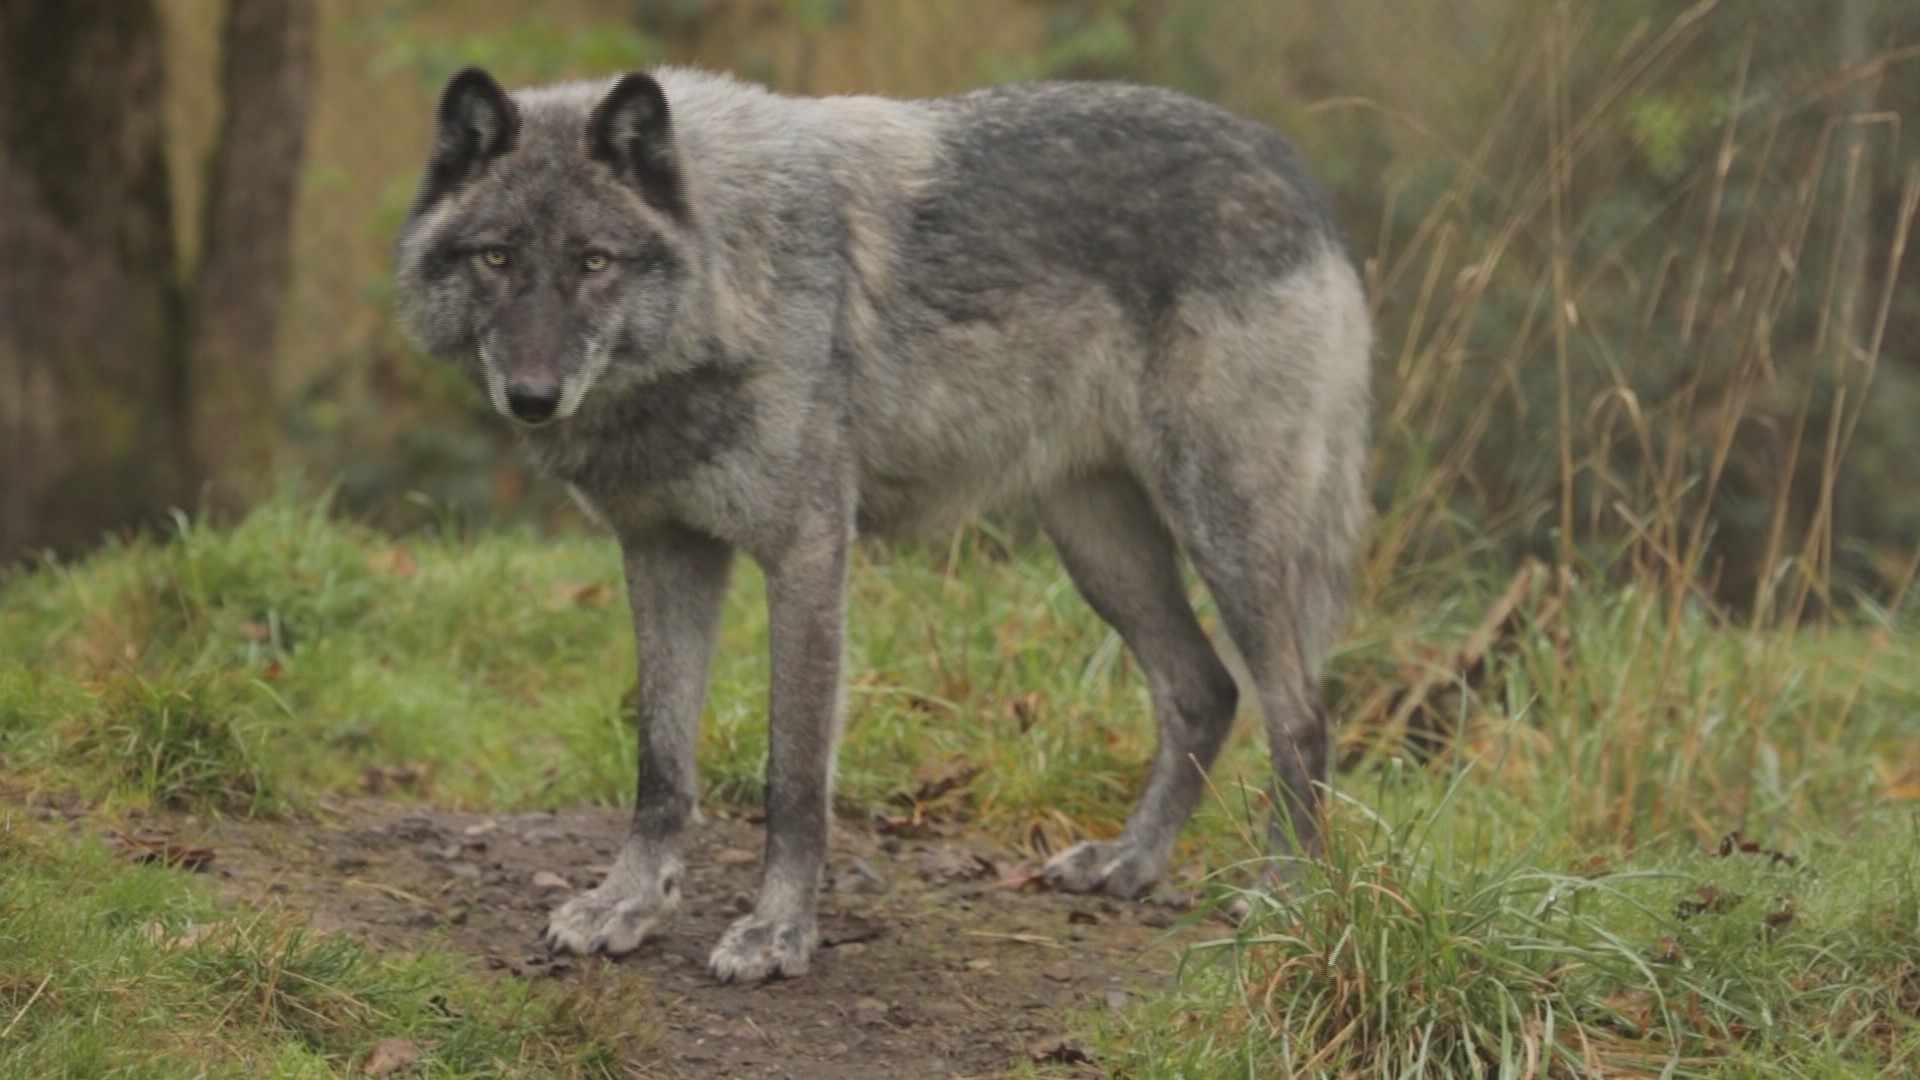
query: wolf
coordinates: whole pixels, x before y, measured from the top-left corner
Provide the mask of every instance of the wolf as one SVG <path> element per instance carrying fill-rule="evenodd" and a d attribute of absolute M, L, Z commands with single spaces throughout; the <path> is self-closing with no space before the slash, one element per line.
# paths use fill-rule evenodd
<path fill-rule="evenodd" d="M 722 981 L 802 975 L 809 966 L 830 823 L 830 785 L 841 722 L 848 555 L 856 536 L 925 537 L 996 509 L 1029 506 L 1084 599 L 1122 637 L 1148 685 L 1159 740 L 1138 801 L 1117 838 L 1082 842 L 1051 857 L 1044 876 L 1059 889 L 1138 896 L 1161 876 L 1235 715 L 1241 690 L 1198 621 L 1182 582 L 1182 553 L 1211 593 L 1265 720 L 1274 780 L 1273 866 L 1316 854 L 1330 739 L 1319 674 L 1342 623 L 1364 518 L 1371 328 L 1365 293 L 1324 196 L 1287 140 L 1267 127 L 1167 89 L 1116 83 L 1034 82 L 927 100 L 785 96 L 722 75 L 672 68 L 508 93 L 483 69 L 462 70 L 443 89 L 425 173 L 395 246 L 396 316 L 419 348 L 462 366 L 514 427 L 537 469 L 562 483 L 620 542 L 638 655 L 639 777 L 630 834 L 604 881 L 554 910 L 544 936 L 554 951 L 627 953 L 663 928 L 683 895 L 682 834 L 696 808 L 695 742 L 731 560 L 743 552 L 765 571 L 770 657 L 764 859 L 757 901 L 713 947 L 709 969 Z"/>

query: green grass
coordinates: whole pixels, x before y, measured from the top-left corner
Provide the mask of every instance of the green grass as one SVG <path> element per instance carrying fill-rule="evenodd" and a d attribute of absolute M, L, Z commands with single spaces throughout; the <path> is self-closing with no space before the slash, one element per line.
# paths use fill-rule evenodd
<path fill-rule="evenodd" d="M 1789 633 L 1729 625 L 1658 592 L 1538 583 L 1470 685 L 1453 673 L 1432 702 L 1458 730 L 1432 761 L 1414 761 L 1392 722 L 1399 692 L 1478 624 L 1499 583 L 1460 576 L 1442 588 L 1377 584 L 1331 674 L 1343 760 L 1328 863 L 1289 901 L 1255 896 L 1256 917 L 1238 938 L 1199 958 L 1179 991 L 1103 1021 L 1102 1056 L 1128 1076 L 1569 1074 L 1862 1075 L 1920 1067 L 1920 641 L 1893 616 Z M 0 750 L 12 786 L 79 793 L 108 813 L 151 805 L 227 814 L 281 814 L 324 791 L 355 788 L 367 768 L 419 762 L 424 778 L 403 796 L 476 807 L 521 808 L 631 798 L 630 631 L 610 540 L 512 533 L 389 539 L 283 497 L 229 530 L 185 526 L 172 540 L 135 543 L 0 583 L 0 693 Z M 194 1052 L 215 1075 L 347 1071 L 383 1032 L 432 1041 L 434 1069 L 463 1076 L 496 1061 L 590 1072 L 594 1053 L 545 1049 L 582 1022 L 571 1004 L 464 981 L 445 957 L 390 958 L 216 908 L 173 875 L 116 866 L 93 846 L 11 820 L 0 856 L 0 1026 L 17 1017 L 0 1074 L 166 1074 L 166 1054 Z M 1145 687 L 1115 636 L 1091 615 L 1043 547 L 972 529 L 939 546 L 861 552 L 852 577 L 849 725 L 840 763 L 842 814 L 902 813 L 922 777 L 963 761 L 974 777 L 920 808 L 1036 850 L 1119 827 L 1153 742 Z M 765 624 L 761 581 L 744 562 L 728 605 L 699 755 L 709 799 L 755 800 L 764 762 Z M 1177 864 L 1218 870 L 1228 888 L 1259 830 L 1264 752 L 1248 710 Z M 1709 855 L 1731 830 L 1798 860 Z M 143 929 L 202 921 L 226 928 L 185 949 Z M 436 1012 L 435 994 L 470 1002 L 457 1017 Z"/>
<path fill-rule="evenodd" d="M 420 1054 L 419 1075 L 601 1076 L 615 1074 L 641 1041 L 629 1018 L 615 1019 L 589 983 L 570 990 L 518 980 L 480 984 L 453 959 L 439 956 L 380 957 L 345 939 L 310 933 L 286 917 L 223 909 L 188 877 L 172 870 L 127 865 L 101 847 L 0 808 L 0 1077 L 310 1077 L 356 1075 L 380 1040 L 404 1036 Z"/>

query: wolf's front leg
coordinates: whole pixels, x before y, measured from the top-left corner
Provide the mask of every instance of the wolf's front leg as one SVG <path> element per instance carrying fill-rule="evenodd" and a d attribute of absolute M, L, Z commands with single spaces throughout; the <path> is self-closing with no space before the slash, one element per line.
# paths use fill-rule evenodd
<path fill-rule="evenodd" d="M 841 714 L 845 586 L 850 524 L 834 519 L 809 529 L 777 557 L 765 561 L 770 625 L 770 700 L 765 863 L 756 910 L 734 922 L 710 956 L 710 971 L 722 981 L 745 981 L 804 974 L 815 945 L 818 893 L 828 842 L 831 773 Z"/>
<path fill-rule="evenodd" d="M 679 850 L 681 833 L 696 803 L 695 743 L 732 552 L 728 545 L 676 526 L 621 540 L 638 656 L 639 773 L 635 812 L 629 836 L 614 865 L 600 885 L 571 899 L 552 914 L 544 937 L 552 950 L 615 955 L 633 950 L 659 930 L 679 906 L 683 874 Z"/>

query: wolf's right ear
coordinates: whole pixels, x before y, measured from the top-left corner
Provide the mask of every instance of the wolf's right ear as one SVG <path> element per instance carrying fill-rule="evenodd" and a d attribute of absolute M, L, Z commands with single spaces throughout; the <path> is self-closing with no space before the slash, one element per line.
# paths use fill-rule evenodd
<path fill-rule="evenodd" d="M 591 113 L 587 128 L 588 151 L 638 189 L 649 205 L 683 221 L 688 215 L 683 175 L 664 92 L 652 75 L 635 72 L 621 78 Z"/>
<path fill-rule="evenodd" d="M 419 198 L 423 207 L 479 174 L 489 162 L 513 149 L 521 127 L 518 107 L 488 72 L 472 66 L 453 75 L 440 100 L 427 183 Z"/>

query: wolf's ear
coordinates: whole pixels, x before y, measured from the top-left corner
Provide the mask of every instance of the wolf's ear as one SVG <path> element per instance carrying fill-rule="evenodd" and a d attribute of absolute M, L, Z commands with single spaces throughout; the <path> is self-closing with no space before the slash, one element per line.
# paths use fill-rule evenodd
<path fill-rule="evenodd" d="M 520 118 L 517 106 L 489 73 L 475 66 L 460 71 L 449 81 L 440 101 L 427 185 L 420 198 L 423 206 L 477 175 L 489 162 L 513 149 L 520 130 Z"/>
<path fill-rule="evenodd" d="M 634 72 L 621 78 L 592 112 L 586 128 L 589 152 L 634 186 L 649 204 L 679 220 L 689 217 L 684 180 L 664 92 L 652 75 Z"/>

